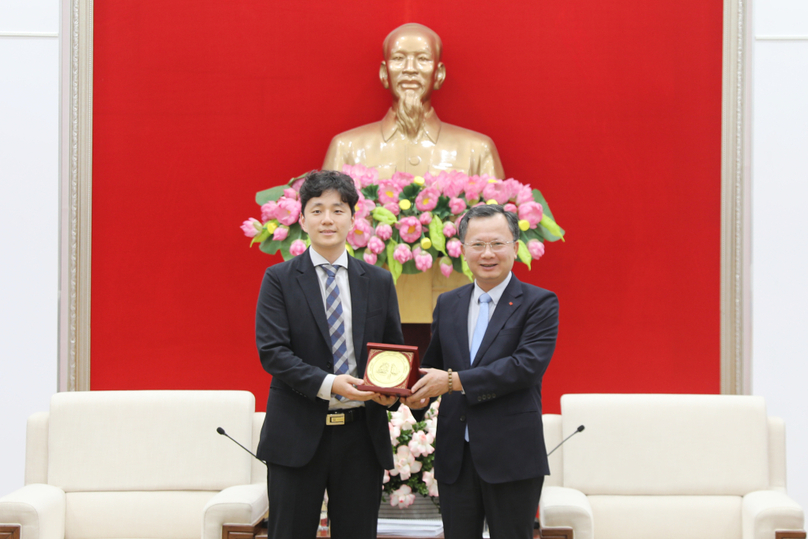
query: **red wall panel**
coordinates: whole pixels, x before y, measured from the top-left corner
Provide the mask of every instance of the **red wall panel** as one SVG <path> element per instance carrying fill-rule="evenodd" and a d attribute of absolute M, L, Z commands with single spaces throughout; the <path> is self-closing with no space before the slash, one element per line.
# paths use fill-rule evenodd
<path fill-rule="evenodd" d="M 384 35 L 409 20 L 429 25 L 442 36 L 448 76 L 433 100 L 441 119 L 491 135 L 497 144 L 507 174 L 542 190 L 568 234 L 566 244 L 553 243 L 531 273 L 518 267 L 516 276 L 557 292 L 561 302 L 561 328 L 557 351 L 544 384 L 545 411 L 558 411 L 559 395 L 569 392 L 719 392 L 720 163 L 722 1 L 686 0 L 672 5 L 635 0 L 515 3 L 409 0 L 399 3 L 319 0 L 304 2 L 119 0 L 95 3 L 94 97 L 92 389 L 233 388 L 252 390 L 262 409 L 270 381 L 259 365 L 253 339 L 254 306 L 264 267 L 279 260 L 249 248 L 238 227 L 247 216 L 260 217 L 253 193 L 321 165 L 330 138 L 340 131 L 381 118 L 390 100 L 376 79 Z"/>

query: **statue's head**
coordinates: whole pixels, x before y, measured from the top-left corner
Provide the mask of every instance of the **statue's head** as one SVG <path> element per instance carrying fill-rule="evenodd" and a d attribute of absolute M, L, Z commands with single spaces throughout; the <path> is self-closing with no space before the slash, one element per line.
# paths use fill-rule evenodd
<path fill-rule="evenodd" d="M 440 88 L 445 78 L 445 67 L 441 61 L 442 44 L 439 36 L 428 27 L 415 23 L 407 23 L 393 30 L 386 38 L 383 45 L 384 59 L 380 68 L 380 78 L 384 87 L 390 90 L 395 103 L 408 97 L 424 103 L 430 99 L 432 91 Z"/>

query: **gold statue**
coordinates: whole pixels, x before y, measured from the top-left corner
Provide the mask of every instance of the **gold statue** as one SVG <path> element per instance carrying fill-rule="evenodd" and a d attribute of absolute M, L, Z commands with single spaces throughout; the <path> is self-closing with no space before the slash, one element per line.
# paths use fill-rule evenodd
<path fill-rule="evenodd" d="M 505 178 L 496 147 L 490 138 L 482 134 L 441 122 L 438 118 L 431 104 L 432 91 L 440 88 L 446 77 L 445 65 L 441 62 L 442 43 L 438 35 L 426 26 L 410 23 L 398 27 L 389 34 L 383 44 L 384 57 L 379 74 L 382 84 L 392 94 L 392 106 L 381 121 L 352 129 L 333 138 L 326 155 L 322 169 L 341 170 L 344 164 L 354 165 L 361 164 L 377 168 L 381 179 L 390 178 L 397 171 L 423 176 L 427 172 L 436 175 L 442 171 L 457 170 L 470 175 L 488 174 L 497 178 Z"/>

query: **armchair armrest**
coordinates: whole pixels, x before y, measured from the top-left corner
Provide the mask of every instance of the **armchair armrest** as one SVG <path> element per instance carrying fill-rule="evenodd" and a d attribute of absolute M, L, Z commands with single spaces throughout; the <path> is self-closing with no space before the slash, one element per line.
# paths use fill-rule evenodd
<path fill-rule="evenodd" d="M 19 524 L 21 528 L 21 536 L 26 539 L 63 539 L 65 527 L 65 493 L 59 488 L 43 484 L 31 484 L 0 498 L 0 524 Z"/>
<path fill-rule="evenodd" d="M 742 506 L 742 539 L 774 539 L 776 530 L 802 530 L 804 526 L 804 516 L 803 511 L 799 504 L 783 492 L 771 490 L 751 492 L 743 497 Z"/>
<path fill-rule="evenodd" d="M 579 490 L 564 487 L 550 486 L 542 489 L 540 504 L 540 520 L 542 528 L 554 528 L 569 527 L 573 529 L 575 539 L 594 539 L 594 524 L 591 506 L 586 496 Z"/>
<path fill-rule="evenodd" d="M 254 524 L 261 519 L 268 509 L 267 487 L 265 483 L 255 483 L 246 485 L 239 485 L 227 488 L 215 495 L 206 505 L 203 511 L 203 534 L 202 539 L 222 539 L 222 525 L 227 524 Z"/>

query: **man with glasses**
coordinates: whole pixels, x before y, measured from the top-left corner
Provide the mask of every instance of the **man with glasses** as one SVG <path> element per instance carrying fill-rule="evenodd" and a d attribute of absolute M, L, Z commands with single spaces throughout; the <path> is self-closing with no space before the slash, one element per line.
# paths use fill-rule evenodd
<path fill-rule="evenodd" d="M 558 300 L 554 293 L 520 281 L 511 272 L 516 256 L 519 233 L 517 216 L 496 205 L 481 205 L 470 209 L 461 220 L 458 231 L 467 263 L 475 278 L 474 283 L 443 294 L 438 299 L 433 315 L 432 338 L 423 362 L 424 375 L 413 387 L 414 393 L 402 402 L 416 409 L 424 407 L 430 399 L 443 394 L 439 413 L 435 459 L 435 470 L 439 488 L 445 535 L 447 539 L 481 538 L 485 518 L 493 539 L 533 538 L 533 523 L 545 475 L 549 473 L 542 427 L 541 382 L 554 351 L 558 328 Z"/>

